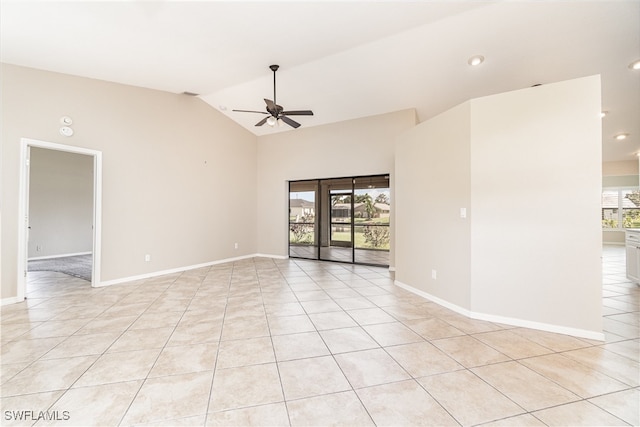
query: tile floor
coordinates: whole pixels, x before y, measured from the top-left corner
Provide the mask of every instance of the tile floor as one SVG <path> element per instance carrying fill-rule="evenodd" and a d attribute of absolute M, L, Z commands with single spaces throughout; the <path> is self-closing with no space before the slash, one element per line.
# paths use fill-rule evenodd
<path fill-rule="evenodd" d="M 30 274 L 27 302 L 2 307 L 2 425 L 116 426 L 343 425 L 639 425 L 640 377 L 639 288 L 624 277 L 624 249 L 607 246 L 604 250 L 603 302 L 606 337 L 605 343 L 468 319 L 394 286 L 387 269 L 300 260 L 251 259 L 132 283 L 93 289 L 84 281 L 56 273 Z"/>

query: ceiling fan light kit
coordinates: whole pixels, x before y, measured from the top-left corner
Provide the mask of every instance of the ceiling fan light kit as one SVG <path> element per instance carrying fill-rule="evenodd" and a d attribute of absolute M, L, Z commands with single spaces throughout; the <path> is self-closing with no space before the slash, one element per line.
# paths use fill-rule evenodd
<path fill-rule="evenodd" d="M 294 128 L 298 128 L 302 125 L 287 116 L 312 116 L 313 112 L 309 110 L 285 111 L 283 107 L 277 104 L 276 91 L 276 73 L 279 68 L 279 65 L 272 65 L 269 67 L 273 73 L 273 82 L 274 92 L 273 101 L 265 98 L 264 100 L 266 104 L 266 111 L 240 110 L 234 109 L 233 112 L 243 112 L 263 114 L 268 116 L 256 123 L 255 126 L 261 126 L 266 123 L 273 128 L 276 124 L 280 125 L 283 122 Z"/>

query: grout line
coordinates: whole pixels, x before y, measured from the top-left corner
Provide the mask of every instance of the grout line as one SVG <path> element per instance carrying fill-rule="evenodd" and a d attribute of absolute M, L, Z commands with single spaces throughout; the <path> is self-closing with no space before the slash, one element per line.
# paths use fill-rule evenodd
<path fill-rule="evenodd" d="M 294 290 L 296 282 L 302 278 L 307 278 L 329 296 L 329 301 L 340 306 L 340 312 L 345 313 L 355 322 L 357 326 L 365 332 L 384 352 L 410 376 L 407 380 L 391 381 L 384 384 L 389 384 L 409 380 L 418 381 L 402 365 L 395 360 L 388 351 L 388 348 L 406 344 L 400 344 L 389 346 L 383 346 L 366 331 L 365 326 L 356 321 L 350 313 L 358 309 L 346 310 L 337 302 L 342 298 L 335 298 L 324 289 L 318 279 L 318 275 L 326 275 L 345 285 L 347 289 L 357 292 L 363 298 L 373 303 L 376 308 L 382 310 L 393 318 L 399 324 L 410 329 L 420 337 L 423 342 L 428 342 L 448 357 L 454 360 L 450 355 L 441 350 L 432 343 L 439 339 L 429 339 L 419 334 L 408 325 L 405 322 L 402 317 L 398 317 L 387 310 L 390 306 L 380 306 L 369 299 L 370 296 L 374 298 L 378 295 L 362 295 L 357 290 L 364 281 L 368 282 L 368 286 L 375 286 L 386 292 L 382 295 L 394 295 L 387 288 L 371 280 L 381 280 L 387 276 L 381 274 L 379 278 L 372 274 L 376 269 L 367 267 L 350 265 L 346 267 L 333 264 L 327 267 L 323 266 L 319 266 L 317 261 L 297 260 L 290 259 L 286 264 L 272 259 L 268 265 L 257 263 L 255 258 L 250 260 L 246 260 L 230 263 L 230 269 L 225 269 L 227 276 L 227 286 L 223 316 L 221 322 L 220 335 L 218 336 L 216 352 L 216 360 L 213 369 L 211 384 L 205 417 L 205 424 L 209 414 L 209 408 L 214 388 L 213 384 L 217 370 L 218 358 L 225 320 L 230 320 L 226 318 L 228 305 L 230 298 L 236 298 L 230 293 L 234 284 L 234 273 L 238 275 L 238 279 L 241 285 L 236 288 L 241 289 L 245 283 L 255 280 L 257 284 L 261 301 L 261 306 L 264 312 L 275 363 L 279 378 L 280 386 L 289 422 L 291 422 L 287 401 L 301 400 L 299 399 L 293 399 L 287 400 L 285 395 L 281 375 L 280 377 L 279 362 L 276 355 L 269 317 L 266 309 L 268 304 L 264 301 L 265 291 L 261 282 L 267 280 L 266 276 L 262 278 L 260 273 L 263 268 L 270 271 L 277 270 L 280 279 L 284 279 L 284 283 L 279 286 L 280 290 L 284 285 L 292 293 L 295 300 L 302 308 L 303 313 L 311 322 L 315 332 L 320 338 L 329 351 L 329 355 L 319 356 L 316 357 L 325 357 L 331 355 L 334 361 L 351 387 L 351 391 L 355 393 L 359 400 L 362 406 L 373 421 L 369 411 L 360 399 L 356 390 L 351 383 L 338 363 L 335 357 L 337 353 L 334 354 L 328 346 L 316 324 L 312 321 L 310 316 L 317 313 L 309 313 L 302 303 L 307 301 L 301 301 Z M 546 345 L 539 343 L 524 336 L 519 337 L 550 350 L 550 352 L 543 355 L 535 355 L 515 359 L 506 355 L 509 360 L 520 364 L 520 361 L 524 360 L 553 355 L 559 355 L 564 357 L 568 357 L 566 354 L 571 352 L 592 349 L 595 347 L 605 350 L 613 355 L 635 362 L 635 360 L 630 358 L 626 355 L 605 348 L 606 345 L 627 342 L 638 342 L 639 338 L 626 338 L 619 335 L 619 340 L 613 338 L 612 335 L 617 335 L 609 332 L 607 341 L 600 344 L 584 341 L 584 347 L 575 348 L 558 351 L 554 350 Z M 68 387 L 62 390 L 62 394 L 50 405 L 48 409 L 52 408 L 77 382 L 103 355 L 105 355 L 126 332 L 134 330 L 132 327 L 144 314 L 151 313 L 149 310 L 155 302 L 159 300 L 162 294 L 178 283 L 180 278 L 193 277 L 184 273 L 179 275 L 168 275 L 173 279 L 148 305 L 136 318 L 133 322 L 128 325 L 97 357 L 95 361 Z M 153 363 L 145 378 L 141 380 L 141 384 L 131 401 L 124 412 L 120 421 L 121 424 L 145 383 L 149 379 L 149 375 L 156 365 L 160 356 L 168 345 L 180 322 L 189 311 L 191 304 L 197 299 L 198 291 L 206 287 L 203 282 L 214 267 L 209 267 L 205 275 L 198 276 L 200 280 L 196 289 L 189 299 L 189 303 L 185 307 L 178 321 L 175 325 Z M 8 379 L 4 379 L 3 384 L 11 380 L 37 362 L 56 348 L 58 348 L 72 336 L 81 336 L 77 332 L 112 308 L 117 307 L 121 301 L 140 290 L 144 287 L 145 281 L 141 281 L 127 293 L 117 294 L 118 299 L 104 309 L 98 314 L 92 317 L 72 334 L 64 337 L 63 340 L 27 365 Z M 637 388 L 615 378 L 603 371 L 599 370 L 597 365 L 595 368 L 597 372 L 622 384 L 629 387 L 624 389 L 611 392 L 596 396 L 585 398 L 571 402 L 530 411 L 525 412 L 535 417 L 533 413 L 556 407 L 562 406 L 578 402 L 586 401 L 600 409 L 615 416 L 606 409 L 588 401 L 604 395 L 612 395 L 623 391 L 636 390 Z M 51 296 L 44 297 L 43 294 L 47 294 L 47 288 L 57 283 L 45 284 L 43 283 L 37 292 L 41 295 L 31 299 L 33 300 L 37 299 L 41 300 L 38 304 L 25 310 L 28 313 L 30 309 L 37 310 L 37 307 L 48 302 L 54 302 L 65 297 L 69 290 L 64 290 Z M 491 345 L 479 340 L 477 336 L 481 336 L 487 334 L 498 331 L 507 331 L 516 329 L 518 328 L 501 328 L 495 331 L 467 332 L 461 330 L 465 336 L 471 337 L 486 346 L 502 353 Z M 603 284 L 603 289 L 607 289 L 607 286 L 616 286 L 629 291 L 624 294 L 619 294 L 628 298 L 636 292 L 636 287 L 617 286 L 625 282 L 609 284 Z M 44 325 L 48 322 L 65 321 L 63 320 L 52 319 L 71 309 L 75 305 L 71 305 L 55 315 L 51 318 L 41 322 L 36 327 Z M 437 319 L 459 330 L 454 324 L 448 322 L 446 318 L 440 317 L 441 313 L 435 314 L 429 313 L 429 318 Z M 3 343 L 4 346 L 9 343 L 21 341 L 21 338 L 36 328 L 30 328 L 29 330 Z M 109 295 L 106 291 L 107 288 L 91 288 L 97 291 L 92 291 L 92 295 Z M 477 377 L 506 397 L 511 400 L 510 398 L 473 372 L 471 368 L 462 367 L 469 371 Z M 531 370 L 546 379 L 553 382 L 564 389 L 566 388 L 537 371 L 525 365 L 520 365 Z M 593 365 L 581 360 L 568 359 L 582 366 L 592 367 Z M 603 296 L 603 301 L 616 301 L 624 304 L 627 301 L 619 301 L 610 296 Z M 244 277 L 243 273 L 251 269 L 254 273 L 251 278 Z M 614 319 L 608 319 L 610 321 L 619 323 L 621 327 L 628 324 Z M 405 304 L 412 305 L 412 301 L 401 299 L 401 304 Z M 488 363 L 479 366 L 486 366 L 506 362 L 505 360 L 500 362 Z M 241 292 L 237 297 L 239 299 L 248 297 Z M 608 314 L 603 316 L 605 319 L 618 314 Z M 342 391 L 322 394 L 323 395 L 342 393 Z M 365 350 L 353 350 L 345 353 L 364 351 Z M 428 310 L 425 307 L 415 306 L 422 310 Z M 93 355 L 72 356 L 75 357 L 88 357 Z M 290 265 L 295 265 L 296 269 L 289 269 Z M 622 313 L 637 313 L 637 311 L 621 312 Z M 102 331 L 97 330 L 91 333 L 102 333 Z M 250 338 L 237 338 L 239 340 L 252 339 Z M 14 313 L 21 313 L 17 308 Z M 420 383 L 418 383 L 425 391 L 429 394 Z M 438 400 L 434 398 L 437 403 L 442 406 Z M 153 327 L 143 329 L 158 329 Z M 331 330 L 342 329 L 340 328 L 332 328 Z M 250 407 L 257 406 L 263 405 L 251 405 Z M 124 351 L 135 351 L 133 350 L 121 350 Z M 576 394 L 572 392 L 575 396 L 581 397 Z M 154 279 L 149 279 L 150 283 Z M 288 279 L 292 279 L 290 284 Z M 385 322 L 374 324 L 384 324 Z M 38 281 L 43 280 L 40 277 Z M 445 373 L 435 375 L 444 375 Z M 303 284 L 303 280 L 299 283 Z M 300 290 L 297 292 L 305 292 Z M 636 306 L 632 304 L 632 308 Z M 120 317 L 116 315 L 114 318 Z M 21 322 L 13 322 L 20 324 Z"/>

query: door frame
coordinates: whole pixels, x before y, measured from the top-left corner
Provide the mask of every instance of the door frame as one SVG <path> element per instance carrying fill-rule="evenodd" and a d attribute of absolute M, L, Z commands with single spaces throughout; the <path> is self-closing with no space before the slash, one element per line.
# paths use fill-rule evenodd
<path fill-rule="evenodd" d="M 29 155 L 31 147 L 60 151 L 91 156 L 93 157 L 93 242 L 92 277 L 91 286 L 96 287 L 100 285 L 101 277 L 101 259 L 102 193 L 102 152 L 85 148 L 26 138 L 20 138 L 20 161 L 19 202 L 17 280 L 17 301 L 24 301 L 26 288 L 28 235 L 29 210 L 29 198 L 30 162 Z"/>

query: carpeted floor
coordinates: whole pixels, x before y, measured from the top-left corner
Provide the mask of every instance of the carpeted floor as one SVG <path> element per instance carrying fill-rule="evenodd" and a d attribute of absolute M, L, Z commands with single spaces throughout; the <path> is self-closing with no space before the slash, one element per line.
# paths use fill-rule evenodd
<path fill-rule="evenodd" d="M 48 259 L 32 260 L 28 261 L 28 271 L 54 271 L 63 273 L 89 281 L 91 281 L 92 269 L 92 254 L 82 255 Z"/>

